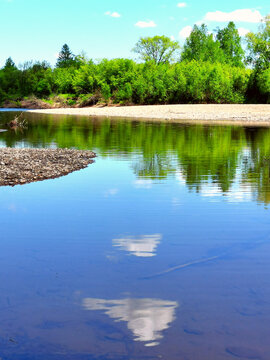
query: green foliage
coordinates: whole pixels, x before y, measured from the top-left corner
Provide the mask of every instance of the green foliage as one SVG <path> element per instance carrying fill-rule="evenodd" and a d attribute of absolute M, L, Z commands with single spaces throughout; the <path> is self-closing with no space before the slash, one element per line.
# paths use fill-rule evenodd
<path fill-rule="evenodd" d="M 131 101 L 132 92 L 131 85 L 130 85 L 134 80 L 136 76 L 136 68 L 137 66 L 134 61 L 126 59 L 118 59 L 110 60 L 104 59 L 97 65 L 95 70 L 96 76 L 96 80 L 97 88 L 100 88 L 101 92 L 107 102 L 111 96 L 115 102 L 127 101 Z"/>
<path fill-rule="evenodd" d="M 176 52 L 180 47 L 178 42 L 174 41 L 169 38 L 165 36 L 156 36 L 152 37 L 148 37 L 142 38 L 138 41 L 133 50 L 134 52 L 139 54 L 142 60 L 147 61 L 153 61 L 157 64 L 166 63 L 172 61 L 173 57 Z"/>
<path fill-rule="evenodd" d="M 86 94 L 94 91 L 95 85 L 96 85 L 95 74 L 95 68 L 94 63 L 91 62 L 87 63 L 82 63 L 82 64 L 76 71 L 75 69 L 74 76 L 72 82 L 72 86 L 76 94 Z"/>
<path fill-rule="evenodd" d="M 156 64 L 152 62 L 147 62 L 143 64 L 136 64 L 133 60 L 123 59 L 116 59 L 112 60 L 103 60 L 97 64 L 90 62 L 82 64 L 78 69 L 73 67 L 65 68 L 46 69 L 38 64 L 34 64 L 22 71 L 15 68 L 11 68 L 0 70 L 2 98 L 8 91 L 12 98 L 21 92 L 23 96 L 34 95 L 41 98 L 53 94 L 73 94 L 78 100 L 80 106 L 93 105 L 103 98 L 104 102 L 144 104 L 191 103 L 243 103 L 246 99 L 246 92 L 251 74 L 251 70 L 218 63 L 201 62 L 195 60 L 173 64 Z M 260 88 L 264 89 L 265 76 L 260 76 Z M 13 92 L 10 91 L 10 82 L 13 86 Z"/>
<path fill-rule="evenodd" d="M 202 62 L 209 61 L 216 63 L 223 63 L 238 67 L 243 67 L 244 51 L 241 45 L 241 39 L 234 23 L 230 22 L 224 29 L 217 29 L 216 39 L 213 34 L 208 32 L 207 26 L 204 23 L 200 26 L 195 25 L 190 35 L 186 40 L 181 57 L 182 61 L 190 61 L 194 60 Z"/>
<path fill-rule="evenodd" d="M 170 67 L 166 64 L 162 64 L 158 65 L 153 62 L 149 62 L 138 66 L 138 74 L 137 78 L 133 82 L 133 96 L 132 98 L 133 102 L 141 104 L 146 104 L 167 103 L 168 99 L 168 84 L 170 79 L 167 75 L 167 71 Z"/>
<path fill-rule="evenodd" d="M 180 100 L 178 96 L 178 102 L 199 103 L 241 103 L 245 102 L 246 96 L 246 92 L 250 75 L 250 70 L 242 68 L 233 67 L 225 64 L 218 63 L 214 64 L 207 62 L 200 62 L 194 60 L 190 62 L 184 62 L 176 66 L 176 71 L 181 78 L 180 82 L 181 86 Z"/>
<path fill-rule="evenodd" d="M 181 61 L 190 61 L 194 60 L 202 62 L 211 60 L 213 62 L 224 62 L 224 54 L 220 46 L 220 43 L 214 39 L 213 34 L 209 34 L 207 27 L 204 23 L 200 26 L 195 25 L 190 35 L 186 40 L 183 50 L 181 54 Z"/>
<path fill-rule="evenodd" d="M 66 44 L 64 44 L 60 52 L 57 60 L 56 67 L 61 68 L 67 68 L 73 66 L 77 66 L 78 61 L 77 60 L 74 54 L 73 55 L 68 45 Z"/>
<path fill-rule="evenodd" d="M 45 78 L 40 80 L 39 80 L 36 87 L 36 94 L 40 97 L 46 96 L 50 95 L 51 91 L 51 87 L 49 81 Z"/>
<path fill-rule="evenodd" d="M 107 103 L 110 98 L 112 94 L 111 95 L 110 86 L 106 83 L 101 83 L 101 93 L 105 101 L 106 101 Z"/>
<path fill-rule="evenodd" d="M 5 67 L 1 70 L 0 71 L 0 100 L 1 102 L 6 99 L 12 99 L 16 100 L 17 97 L 19 97 L 20 91 L 20 77 L 21 73 L 17 68 L 11 59 L 12 58 L 8 58 L 5 64 Z"/>
<path fill-rule="evenodd" d="M 16 68 L 15 64 L 11 58 L 10 56 L 6 61 L 4 68 L 5 69 Z"/>
<path fill-rule="evenodd" d="M 264 21 L 261 26 L 260 31 L 256 33 L 249 32 L 246 36 L 248 52 L 247 62 L 251 64 L 258 69 L 264 69 L 269 68 L 270 64 L 270 15 L 265 17 Z"/>
<path fill-rule="evenodd" d="M 254 68 L 254 70 L 250 78 L 248 90 L 248 97 L 253 101 L 264 103 L 265 102 L 270 102 L 269 87 L 270 51 L 270 15 L 266 16 L 257 33 L 253 33 L 251 32 L 246 35 L 247 47 L 248 50 L 247 63 L 251 64 Z"/>
<path fill-rule="evenodd" d="M 73 91 L 73 83 L 75 71 L 76 70 L 72 67 L 68 68 L 56 68 L 53 72 L 54 84 L 54 88 L 55 92 L 60 93 L 72 93 Z"/>
<path fill-rule="evenodd" d="M 217 39 L 219 42 L 225 58 L 225 62 L 234 66 L 243 67 L 244 51 L 241 45 L 241 38 L 235 25 L 233 22 L 229 22 L 229 24 L 223 29 L 218 29 L 217 34 Z"/>
<path fill-rule="evenodd" d="M 203 66 L 202 67 L 200 62 L 194 60 L 190 62 L 182 63 L 181 66 L 182 70 L 186 79 L 185 101 L 189 102 L 193 102 L 198 103 L 206 101 L 206 95 L 205 91 L 206 89 L 206 85 Z"/>
<path fill-rule="evenodd" d="M 258 86 L 259 90 L 261 94 L 265 97 L 265 102 L 270 103 L 270 68 L 268 68 L 258 74 L 258 80 L 257 78 Z"/>

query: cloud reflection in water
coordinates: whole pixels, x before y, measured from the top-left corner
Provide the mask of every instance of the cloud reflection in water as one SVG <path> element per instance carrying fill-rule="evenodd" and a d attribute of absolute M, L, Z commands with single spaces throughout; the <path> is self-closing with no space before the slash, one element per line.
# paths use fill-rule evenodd
<path fill-rule="evenodd" d="M 156 341 L 163 338 L 162 331 L 168 329 L 175 318 L 175 310 L 179 304 L 175 301 L 168 301 L 148 298 L 142 299 L 131 299 L 131 298 L 116 300 L 110 300 L 91 298 L 84 298 L 82 304 L 85 310 L 101 310 L 105 312 L 105 314 L 116 321 L 125 321 L 129 330 L 131 330 L 134 335 L 136 341 L 143 341 L 145 346 L 155 346 L 160 344 Z"/>
<path fill-rule="evenodd" d="M 126 251 L 132 254 L 133 255 L 140 257 L 152 257 L 156 255 L 155 251 L 162 238 L 162 234 L 155 234 L 153 235 L 143 235 L 139 237 L 134 238 L 136 237 L 131 236 L 124 238 L 117 239 L 113 239 L 113 246 L 118 247 L 122 250 Z"/>

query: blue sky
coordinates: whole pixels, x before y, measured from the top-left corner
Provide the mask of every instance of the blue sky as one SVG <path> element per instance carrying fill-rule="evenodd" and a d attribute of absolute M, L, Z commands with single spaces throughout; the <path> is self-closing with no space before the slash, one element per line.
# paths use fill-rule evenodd
<path fill-rule="evenodd" d="M 193 25 L 202 21 L 208 25 L 209 30 L 213 30 L 218 26 L 223 28 L 229 20 L 234 20 L 241 33 L 245 33 L 246 30 L 257 30 L 260 18 L 270 13 L 270 0 L 244 0 L 220 2 L 209 0 L 202 1 L 194 0 L 145 0 L 130 1 L 124 0 L 0 0 L 0 12 L 1 16 L 0 27 L 1 50 L 0 55 L 0 68 L 4 65 L 5 60 L 10 56 L 17 64 L 29 60 L 47 60 L 54 66 L 58 54 L 63 44 L 67 43 L 75 55 L 85 51 L 88 57 L 95 59 L 122 57 L 132 58 L 137 57 L 131 51 L 138 39 L 145 36 L 164 35 L 174 38 L 182 43 Z"/>

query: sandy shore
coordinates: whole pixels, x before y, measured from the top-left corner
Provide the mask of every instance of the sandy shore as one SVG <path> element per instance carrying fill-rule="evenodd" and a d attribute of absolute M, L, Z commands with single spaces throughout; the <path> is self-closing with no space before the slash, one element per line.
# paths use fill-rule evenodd
<path fill-rule="evenodd" d="M 81 108 L 68 108 L 56 109 L 34 110 L 30 110 L 30 112 L 49 114 L 79 115 L 101 117 L 114 117 L 150 119 L 155 119 L 171 121 L 193 120 L 206 121 L 212 121 L 249 122 L 259 122 L 270 123 L 270 105 L 245 105 L 247 104 L 239 105 L 236 104 L 216 105 L 205 104 L 201 105 L 188 105 L 160 105 L 117 107 L 107 107 L 99 108 L 95 107 Z"/>
<path fill-rule="evenodd" d="M 86 167 L 91 163 L 93 163 L 93 158 L 97 155 L 90 151 L 82 151 L 70 149 L 42 149 L 0 148 L 0 186 L 13 186 L 47 179 L 56 178 Z"/>

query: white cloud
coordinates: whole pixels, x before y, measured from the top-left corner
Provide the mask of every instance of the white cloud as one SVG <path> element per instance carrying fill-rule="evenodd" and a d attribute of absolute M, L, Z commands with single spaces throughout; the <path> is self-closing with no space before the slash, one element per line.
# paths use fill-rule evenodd
<path fill-rule="evenodd" d="M 191 26 L 187 26 L 183 28 L 179 33 L 179 37 L 181 38 L 185 38 L 189 37 L 192 31 L 192 27 Z"/>
<path fill-rule="evenodd" d="M 177 7 L 182 8 L 186 7 L 188 5 L 184 2 L 180 2 L 182 3 L 178 3 L 177 6 Z"/>
<path fill-rule="evenodd" d="M 173 41 L 175 41 L 175 37 L 173 35 L 169 37 L 171 38 L 170 39 Z"/>
<path fill-rule="evenodd" d="M 248 32 L 249 34 L 250 30 L 243 28 L 239 27 L 241 28 L 238 28 L 238 32 L 240 36 L 245 36 Z"/>
<path fill-rule="evenodd" d="M 108 11 L 104 14 L 106 15 L 114 18 L 118 18 L 122 16 L 117 12 L 112 12 Z"/>
<path fill-rule="evenodd" d="M 155 22 L 154 21 L 150 21 L 151 20 L 147 21 L 139 21 L 134 25 L 141 28 L 152 28 L 157 26 Z"/>
<path fill-rule="evenodd" d="M 205 21 L 226 22 L 233 21 L 238 22 L 259 23 L 263 18 L 259 11 L 258 10 L 244 9 L 238 9 L 228 13 L 220 11 L 210 12 L 207 13 L 204 18 Z"/>

